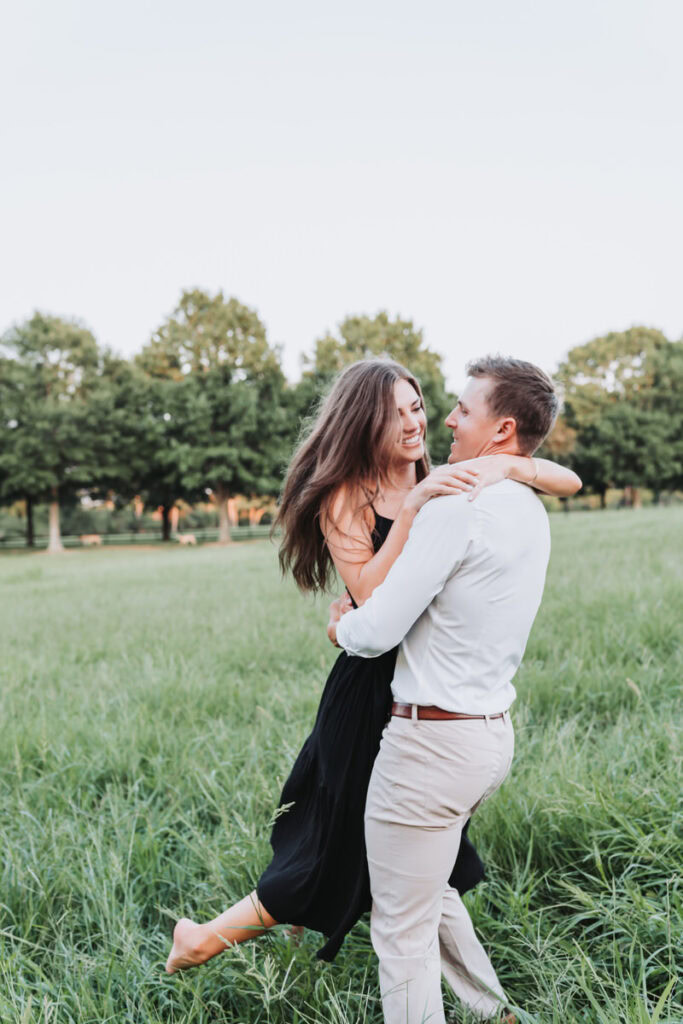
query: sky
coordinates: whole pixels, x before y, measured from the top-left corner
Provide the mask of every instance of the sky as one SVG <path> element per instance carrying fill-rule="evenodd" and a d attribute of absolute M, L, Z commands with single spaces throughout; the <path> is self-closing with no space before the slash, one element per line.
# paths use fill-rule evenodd
<path fill-rule="evenodd" d="M 683 335 L 683 88 L 680 70 L 683 6 L 678 0 L 575 0 L 570 5 L 539 0 L 300 2 L 209 0 L 121 0 L 117 3 L 0 1 L 0 333 L 36 310 L 78 318 L 93 330 L 99 342 L 127 355 L 137 352 L 175 306 L 184 288 L 220 289 L 258 311 L 291 379 L 299 376 L 301 356 L 348 315 L 386 311 L 414 320 L 429 347 L 442 354 L 449 384 L 460 388 L 466 360 L 494 350 L 529 359 L 552 371 L 568 349 L 601 334 L 639 324 L 661 328 L 671 339 Z"/>

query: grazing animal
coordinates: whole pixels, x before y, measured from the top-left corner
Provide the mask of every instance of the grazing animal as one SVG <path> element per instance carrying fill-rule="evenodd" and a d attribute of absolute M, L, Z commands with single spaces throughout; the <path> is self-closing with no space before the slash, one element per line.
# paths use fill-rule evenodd
<path fill-rule="evenodd" d="M 102 546 L 102 537 L 97 534 L 88 534 L 86 535 L 80 535 L 80 541 L 83 546 Z"/>
<path fill-rule="evenodd" d="M 197 543 L 195 535 L 191 533 L 182 535 L 178 533 L 178 541 L 181 545 L 185 546 L 190 545 L 196 545 Z"/>

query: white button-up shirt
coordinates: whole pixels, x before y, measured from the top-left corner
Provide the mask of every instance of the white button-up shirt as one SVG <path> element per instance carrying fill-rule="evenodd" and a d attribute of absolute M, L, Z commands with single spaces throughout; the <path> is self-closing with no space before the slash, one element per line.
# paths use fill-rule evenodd
<path fill-rule="evenodd" d="M 430 499 L 415 517 L 406 545 L 385 579 L 361 608 L 344 614 L 337 627 L 337 642 L 350 654 L 373 658 L 400 644 L 392 687 L 394 700 L 473 714 L 493 714 L 509 709 L 517 693 L 511 681 L 521 661 L 533 621 L 541 601 L 550 549 L 549 523 L 543 504 L 530 487 L 508 480 L 488 487 L 471 503 L 464 494 Z"/>

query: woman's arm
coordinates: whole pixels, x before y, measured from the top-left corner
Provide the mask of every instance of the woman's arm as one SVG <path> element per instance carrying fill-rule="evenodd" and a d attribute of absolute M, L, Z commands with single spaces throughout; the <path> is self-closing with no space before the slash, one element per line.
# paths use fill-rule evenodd
<path fill-rule="evenodd" d="M 526 484 L 543 493 L 559 497 L 571 497 L 583 486 L 579 476 L 571 470 L 551 461 L 535 457 L 498 453 L 463 461 L 460 466 L 468 468 L 478 473 L 478 482 L 469 498 L 475 499 L 483 488 L 507 478 Z"/>
<path fill-rule="evenodd" d="M 372 510 L 368 510 L 369 516 L 361 514 L 351 515 L 344 510 L 335 510 L 336 501 L 331 507 L 330 514 L 321 519 L 321 526 L 336 570 L 358 606 L 362 605 L 374 590 L 384 579 L 406 542 L 415 513 L 404 505 L 395 519 L 381 548 L 375 554 L 371 538 L 372 526 L 367 520 L 372 517 Z"/>
<path fill-rule="evenodd" d="M 570 469 L 549 460 L 541 458 L 511 455 L 496 456 L 509 460 L 508 478 L 531 486 L 535 489 L 546 494 L 559 497 L 569 497 L 577 493 L 582 488 L 582 482 L 579 476 Z"/>
<path fill-rule="evenodd" d="M 321 514 L 321 528 L 337 571 L 358 606 L 362 605 L 386 576 L 403 549 L 415 516 L 424 503 L 431 497 L 472 491 L 478 480 L 478 473 L 468 467 L 444 466 L 436 469 L 408 493 L 380 550 L 374 554 L 371 535 L 374 522 L 372 510 L 366 507 L 360 514 L 353 509 L 359 502 L 350 498 L 346 488 L 339 488 Z"/>

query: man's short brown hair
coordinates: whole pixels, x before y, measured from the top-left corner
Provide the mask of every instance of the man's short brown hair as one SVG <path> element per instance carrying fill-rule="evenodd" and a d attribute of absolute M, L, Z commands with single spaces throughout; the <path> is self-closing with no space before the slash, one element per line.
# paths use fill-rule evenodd
<path fill-rule="evenodd" d="M 558 412 L 559 403 L 553 382 L 545 372 L 533 364 L 522 360 L 495 355 L 490 355 L 470 362 L 467 366 L 467 375 L 477 378 L 489 378 L 493 384 L 486 401 L 492 414 L 497 417 L 511 417 L 515 419 L 520 450 L 530 456 L 542 443 L 551 430 Z"/>

